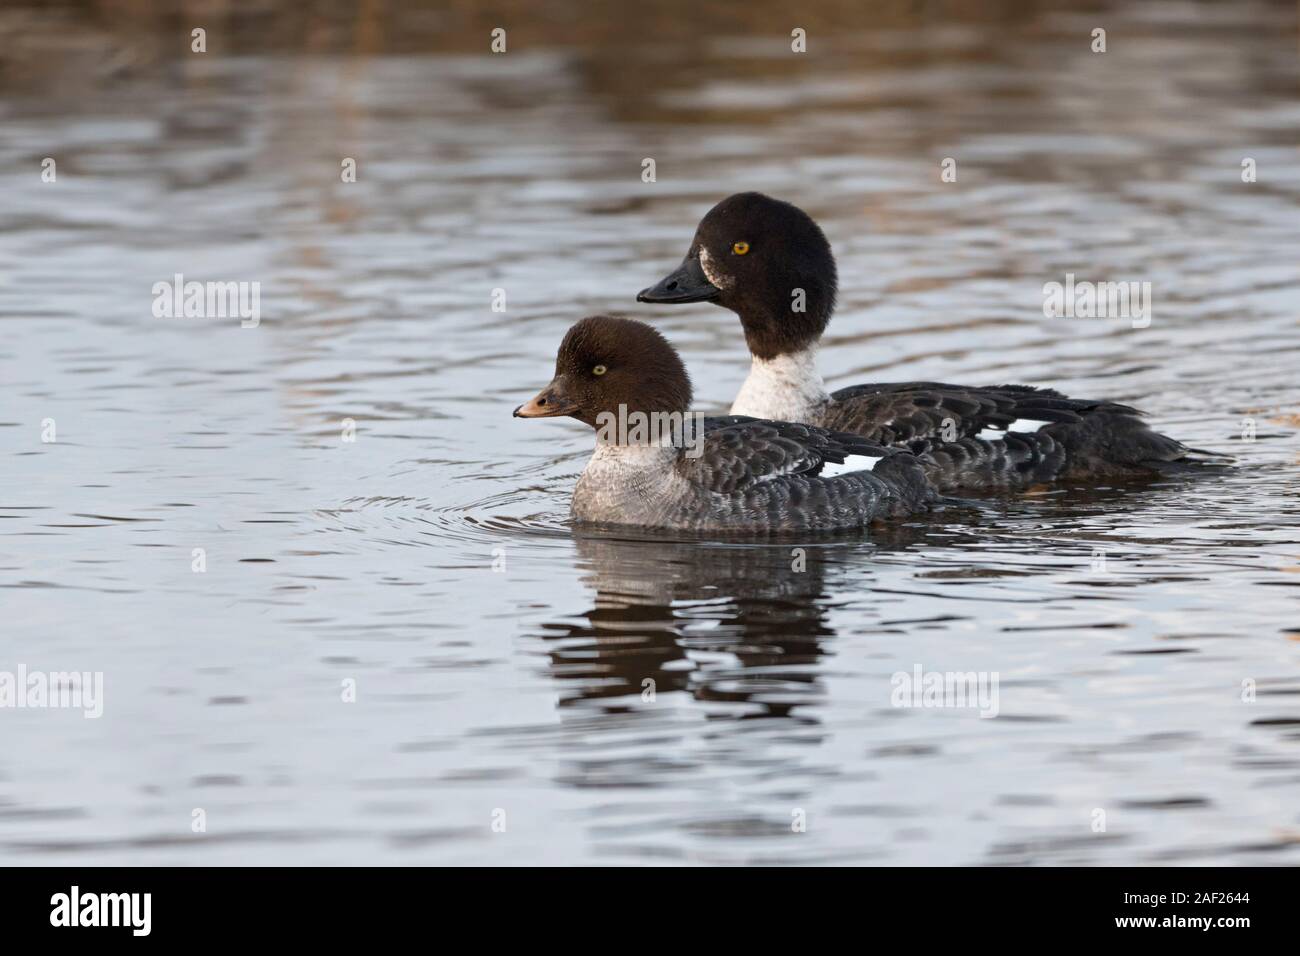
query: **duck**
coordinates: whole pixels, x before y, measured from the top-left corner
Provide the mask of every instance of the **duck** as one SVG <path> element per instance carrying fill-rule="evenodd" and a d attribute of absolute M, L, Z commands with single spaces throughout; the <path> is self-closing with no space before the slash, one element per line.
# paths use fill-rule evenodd
<path fill-rule="evenodd" d="M 1180 472 L 1216 458 L 1152 430 L 1134 407 L 1110 401 L 1073 399 L 1054 389 L 1024 385 L 968 386 L 923 381 L 856 385 L 828 392 L 816 366 L 817 347 L 835 308 L 838 285 L 837 264 L 827 238 L 813 218 L 793 204 L 756 192 L 741 192 L 721 200 L 702 218 L 683 262 L 659 282 L 636 295 L 639 302 L 655 304 L 712 303 L 737 313 L 751 356 L 751 368 L 730 409 L 733 415 L 794 422 L 855 435 L 886 447 L 909 450 L 919 460 L 931 484 L 941 493 L 968 491 L 1020 491 L 1057 482 L 1131 478 Z"/>
<path fill-rule="evenodd" d="M 535 397 L 514 409 L 515 418 L 569 417 L 596 431 L 596 447 L 572 490 L 571 514 L 576 523 L 667 530 L 771 534 L 862 529 L 872 523 L 928 511 L 938 499 L 916 456 L 857 436 L 799 423 L 736 415 L 708 418 L 690 411 L 693 386 L 678 352 L 658 331 L 646 323 L 619 316 L 593 315 L 576 322 L 566 333 L 558 349 L 553 378 Z"/>

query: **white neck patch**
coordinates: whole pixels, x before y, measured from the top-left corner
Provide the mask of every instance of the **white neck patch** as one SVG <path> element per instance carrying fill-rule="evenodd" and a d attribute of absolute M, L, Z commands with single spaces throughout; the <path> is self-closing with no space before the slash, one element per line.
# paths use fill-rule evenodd
<path fill-rule="evenodd" d="M 750 373 L 741 388 L 730 410 L 732 414 L 772 420 L 809 423 L 818 416 L 829 400 L 823 381 L 816 369 L 816 345 L 799 352 L 779 355 L 771 359 L 753 358 Z"/>
<path fill-rule="evenodd" d="M 601 478 L 626 479 L 635 474 L 666 473 L 679 454 L 678 449 L 668 443 L 633 443 L 619 444 L 611 442 L 597 442 L 596 448 L 584 471 L 585 475 L 597 476 Z"/>

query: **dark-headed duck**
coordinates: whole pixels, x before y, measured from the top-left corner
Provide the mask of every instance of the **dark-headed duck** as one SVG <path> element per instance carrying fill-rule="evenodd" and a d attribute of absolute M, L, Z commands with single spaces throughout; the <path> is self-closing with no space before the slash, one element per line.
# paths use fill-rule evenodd
<path fill-rule="evenodd" d="M 816 368 L 816 348 L 836 304 L 837 270 L 829 242 L 815 221 L 796 206 L 751 191 L 730 196 L 713 207 L 701 221 L 683 263 L 669 275 L 637 296 L 638 301 L 652 303 L 712 302 L 738 314 L 752 358 L 751 370 L 730 411 L 734 414 L 802 423 L 857 435 L 885 446 L 906 449 L 918 456 L 931 482 L 939 491 L 1017 489 L 1053 480 L 1135 476 L 1183 469 L 1200 453 L 1150 429 L 1130 406 L 1104 401 L 1071 399 L 1054 390 L 1020 385 L 974 387 L 928 382 L 856 385 L 828 393 Z"/>

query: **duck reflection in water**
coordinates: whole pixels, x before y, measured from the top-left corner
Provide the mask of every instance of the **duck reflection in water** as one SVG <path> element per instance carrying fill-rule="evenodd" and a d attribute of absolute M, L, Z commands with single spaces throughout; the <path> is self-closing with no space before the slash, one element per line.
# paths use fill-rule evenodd
<path fill-rule="evenodd" d="M 869 561 L 883 548 L 905 547 L 921 537 L 920 529 L 899 527 L 888 530 L 886 538 L 757 544 L 648 540 L 629 537 L 628 533 L 583 535 L 574 538 L 584 581 L 596 591 L 594 605 L 580 621 L 557 621 L 543 626 L 554 676 L 567 684 L 560 706 L 597 702 L 606 714 L 643 708 L 663 694 L 686 693 L 699 701 L 717 702 L 740 718 L 787 717 L 816 722 L 804 708 L 821 698 L 820 664 L 836 634 L 827 619 L 836 591 L 859 593 L 869 585 Z"/>

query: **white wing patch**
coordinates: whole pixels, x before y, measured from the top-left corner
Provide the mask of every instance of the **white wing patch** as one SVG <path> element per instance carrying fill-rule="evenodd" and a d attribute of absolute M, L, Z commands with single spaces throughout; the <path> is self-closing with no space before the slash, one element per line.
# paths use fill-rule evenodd
<path fill-rule="evenodd" d="M 1002 440 L 1008 432 L 1027 433 L 1037 432 L 1041 427 L 1053 423 L 1045 421 L 1026 419 L 1016 419 L 1004 430 L 990 427 L 982 430 L 976 437 L 986 440 Z"/>
<path fill-rule="evenodd" d="M 843 463 L 825 462 L 819 476 L 826 478 L 830 478 L 853 472 L 872 471 L 876 465 L 884 456 L 874 457 L 860 455 L 848 455 Z"/>

